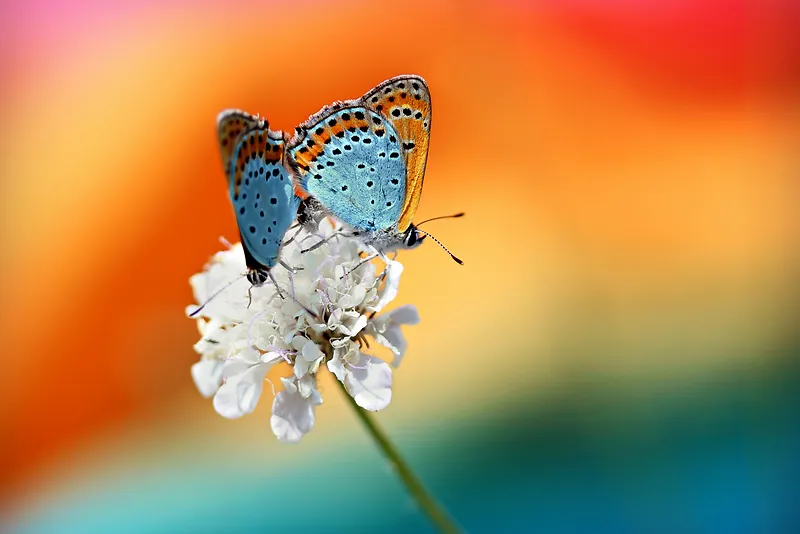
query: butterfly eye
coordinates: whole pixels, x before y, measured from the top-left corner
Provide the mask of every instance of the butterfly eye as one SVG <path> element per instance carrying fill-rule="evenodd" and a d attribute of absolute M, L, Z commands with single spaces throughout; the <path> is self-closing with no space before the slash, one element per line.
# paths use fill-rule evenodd
<path fill-rule="evenodd" d="M 405 237 L 404 242 L 405 246 L 410 248 L 414 246 L 417 242 L 418 238 L 416 230 L 412 227 Z"/>

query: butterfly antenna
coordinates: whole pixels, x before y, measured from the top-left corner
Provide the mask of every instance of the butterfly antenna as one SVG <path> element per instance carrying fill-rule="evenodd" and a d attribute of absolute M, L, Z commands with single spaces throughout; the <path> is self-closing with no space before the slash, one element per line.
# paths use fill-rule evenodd
<path fill-rule="evenodd" d="M 231 286 L 231 285 L 247 275 L 247 273 L 244 273 L 229 282 L 210 296 L 203 304 L 189 315 L 190 319 L 194 317 L 210 302 L 221 293 Z"/>
<path fill-rule="evenodd" d="M 431 221 L 442 219 L 453 218 L 459 218 L 465 215 L 464 211 L 453 215 L 439 216 L 427 219 L 421 222 L 416 224 L 417 227 L 421 226 L 421 225 Z"/>
<path fill-rule="evenodd" d="M 429 233 L 419 230 L 418 232 L 430 238 L 435 241 L 438 245 L 450 255 L 452 259 L 460 265 L 464 265 L 464 262 L 453 254 L 437 239 Z"/>

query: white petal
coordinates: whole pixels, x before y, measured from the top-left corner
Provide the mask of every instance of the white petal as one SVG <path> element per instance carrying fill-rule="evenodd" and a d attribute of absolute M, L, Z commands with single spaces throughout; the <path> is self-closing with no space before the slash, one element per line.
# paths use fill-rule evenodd
<path fill-rule="evenodd" d="M 240 417 L 253 411 L 261 395 L 265 375 L 270 366 L 266 364 L 258 364 L 241 374 L 230 378 L 218 390 L 213 402 L 215 410 L 224 417 L 231 419 Z"/>
<path fill-rule="evenodd" d="M 328 217 L 324 217 L 318 224 L 318 232 L 324 236 L 327 237 L 333 233 L 336 229 L 335 222 L 332 218 Z"/>
<path fill-rule="evenodd" d="M 399 290 L 399 285 L 400 277 L 404 269 L 402 264 L 396 261 L 389 260 L 387 264 L 387 274 L 385 284 L 381 292 L 378 302 L 373 306 L 372 310 L 377 312 L 381 310 L 390 302 L 395 298 Z"/>
<path fill-rule="evenodd" d="M 324 354 L 315 343 L 309 342 L 304 345 L 301 352 L 303 359 L 311 362 L 323 357 Z"/>
<path fill-rule="evenodd" d="M 321 396 L 316 388 L 316 377 L 313 375 L 308 375 L 297 381 L 297 388 L 299 392 L 305 399 L 310 397 L 314 399 L 315 404 L 321 404 L 322 400 Z"/>
<path fill-rule="evenodd" d="M 362 284 L 352 285 L 347 294 L 340 296 L 337 305 L 342 308 L 353 308 L 359 305 L 364 299 L 368 289 Z"/>
<path fill-rule="evenodd" d="M 240 275 L 245 269 L 244 258 L 240 244 L 228 251 L 219 252 L 215 255 L 206 271 L 192 276 L 190 280 L 196 302 L 206 306 L 197 314 L 206 317 L 219 317 L 240 320 L 246 315 L 247 289 L 250 285 L 246 278 Z M 186 309 L 188 314 L 195 312 L 199 306 L 191 306 Z"/>
<path fill-rule="evenodd" d="M 274 400 L 272 410 L 271 427 L 278 439 L 285 442 L 296 443 L 307 433 L 312 429 L 315 421 L 314 410 L 315 403 L 313 398 L 304 398 L 295 387 L 294 391 L 287 389 L 278 393 Z"/>
<path fill-rule="evenodd" d="M 321 323 L 313 323 L 312 325 L 311 323 L 311 328 L 314 332 L 318 334 L 326 330 L 327 328 L 327 324 Z"/>
<path fill-rule="evenodd" d="M 292 338 L 289 342 L 293 348 L 297 351 L 301 351 L 303 348 L 309 341 L 307 338 L 300 336 Z"/>
<path fill-rule="evenodd" d="M 386 340 L 391 346 L 395 355 L 394 361 L 392 363 L 393 366 L 397 367 L 402 359 L 407 347 L 407 343 L 400 327 L 397 325 L 392 324 L 386 330 L 383 335 Z"/>
<path fill-rule="evenodd" d="M 399 355 L 400 352 L 398 348 L 392 343 L 381 333 L 375 332 L 371 332 L 372 336 L 377 343 L 385 347 L 390 349 L 395 355 Z"/>
<path fill-rule="evenodd" d="M 201 339 L 194 346 L 195 351 L 202 354 L 209 354 L 222 351 L 220 349 L 227 337 L 227 333 L 222 322 L 218 320 L 212 320 L 198 319 L 197 322 L 198 329 L 201 335 Z"/>
<path fill-rule="evenodd" d="M 216 339 L 212 340 L 207 338 L 201 338 L 193 347 L 196 352 L 204 356 L 208 359 L 213 358 L 223 360 L 226 355 L 225 353 L 229 345 L 228 340 L 223 339 L 223 340 Z"/>
<path fill-rule="evenodd" d="M 301 378 L 305 376 L 310 373 L 316 373 L 323 358 L 316 359 L 318 360 L 309 361 L 303 358 L 297 358 L 295 362 L 293 367 L 294 373 L 297 378 Z"/>
<path fill-rule="evenodd" d="M 262 354 L 260 360 L 261 362 L 273 365 L 283 360 L 283 356 L 277 352 L 269 352 Z"/>
<path fill-rule="evenodd" d="M 253 367 L 253 364 L 246 362 L 239 358 L 234 358 L 224 361 L 222 369 L 222 376 L 226 381 L 244 373 Z"/>
<path fill-rule="evenodd" d="M 287 343 L 292 343 L 295 338 L 294 336 L 299 332 L 296 328 L 292 328 L 285 333 L 284 337 L 284 341 Z"/>
<path fill-rule="evenodd" d="M 222 372 L 225 379 L 244 373 L 253 366 L 261 363 L 260 354 L 256 351 L 249 347 L 241 350 L 234 356 L 225 361 Z"/>
<path fill-rule="evenodd" d="M 418 324 L 420 320 L 416 307 L 412 305 L 405 305 L 372 320 L 367 332 L 374 337 L 377 342 L 385 347 L 390 348 L 395 355 L 395 359 L 392 363 L 393 366 L 398 366 L 407 348 L 407 343 L 400 327 L 401 324 Z"/>
<path fill-rule="evenodd" d="M 350 336 L 356 336 L 362 329 L 366 327 L 368 320 L 366 315 L 361 315 L 357 320 L 355 324 L 350 328 Z"/>
<path fill-rule="evenodd" d="M 359 333 L 367 324 L 369 319 L 364 315 L 360 315 L 356 312 L 347 312 L 348 317 L 343 318 L 343 324 L 339 325 L 338 328 L 343 334 L 349 337 L 353 337 Z M 353 321 L 354 317 L 356 321 Z"/>
<path fill-rule="evenodd" d="M 285 389 L 291 392 L 295 392 L 297 391 L 297 387 L 294 378 L 290 378 L 282 377 L 280 379 Z"/>
<path fill-rule="evenodd" d="M 340 357 L 335 356 L 327 362 L 327 367 L 329 371 L 335 375 L 340 382 L 344 382 L 346 371 L 345 365 L 345 361 Z"/>
<path fill-rule="evenodd" d="M 343 337 L 341 338 L 334 338 L 330 339 L 330 344 L 335 348 L 336 348 L 348 345 L 352 340 L 348 337 Z"/>
<path fill-rule="evenodd" d="M 335 308 L 330 315 L 327 322 L 328 329 L 333 329 L 342 322 L 342 318 L 345 312 L 340 308 Z"/>
<path fill-rule="evenodd" d="M 417 310 L 414 305 L 405 305 L 395 309 L 388 313 L 393 323 L 400 324 L 405 324 L 416 325 L 421 321 Z"/>
<path fill-rule="evenodd" d="M 320 361 L 325 356 L 315 343 L 303 337 L 298 337 L 293 340 L 292 345 L 298 350 L 296 358 L 294 362 L 293 370 L 296 377 L 301 378 L 308 373 L 313 373 L 317 371 Z"/>
<path fill-rule="evenodd" d="M 202 360 L 194 364 L 191 369 L 191 374 L 196 386 L 203 397 L 210 397 L 216 393 L 222 381 L 222 376 L 223 362 L 219 360 L 214 359 L 212 360 Z"/>
<path fill-rule="evenodd" d="M 347 365 L 347 371 L 345 376 L 344 385 L 359 406 L 367 410 L 376 411 L 383 409 L 390 403 L 392 395 L 392 371 L 390 366 L 382 360 L 362 353 L 361 358 L 358 365 Z"/>

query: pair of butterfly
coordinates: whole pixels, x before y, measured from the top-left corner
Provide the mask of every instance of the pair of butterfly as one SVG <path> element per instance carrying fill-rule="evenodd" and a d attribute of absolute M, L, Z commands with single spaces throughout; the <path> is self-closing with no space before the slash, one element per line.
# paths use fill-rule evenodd
<path fill-rule="evenodd" d="M 357 100 L 338 102 L 321 110 L 295 129 L 294 136 L 270 129 L 267 121 L 238 110 L 223 111 L 218 118 L 219 145 L 248 268 L 247 276 L 252 285 L 259 286 L 271 278 L 270 269 L 278 264 L 284 236 L 296 218 L 302 225 L 313 228 L 322 217 L 333 216 L 379 255 L 400 248 L 415 248 L 428 236 L 412 223 L 422 190 L 431 126 L 431 101 L 426 82 L 419 76 L 405 75 L 386 80 Z"/>

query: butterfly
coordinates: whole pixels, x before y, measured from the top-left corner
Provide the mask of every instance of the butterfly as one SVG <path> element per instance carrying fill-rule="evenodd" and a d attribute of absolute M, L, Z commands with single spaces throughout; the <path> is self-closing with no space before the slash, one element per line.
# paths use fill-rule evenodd
<path fill-rule="evenodd" d="M 418 75 L 403 75 L 384 81 L 358 99 L 340 102 L 324 107 L 296 129 L 293 137 L 287 140 L 287 158 L 301 189 L 316 200 L 326 211 L 351 228 L 364 242 L 382 254 L 395 249 L 418 247 L 428 234 L 419 230 L 412 222 L 421 196 L 429 145 L 431 121 L 431 98 L 426 82 Z"/>
<path fill-rule="evenodd" d="M 231 201 L 233 205 L 248 269 L 247 278 L 253 286 L 261 286 L 271 277 L 270 270 L 278 263 L 284 235 L 293 222 L 301 200 L 295 193 L 294 182 L 285 165 L 284 133 L 270 130 L 267 121 L 238 110 L 226 110 L 219 114 L 217 120 L 218 140 Z"/>

